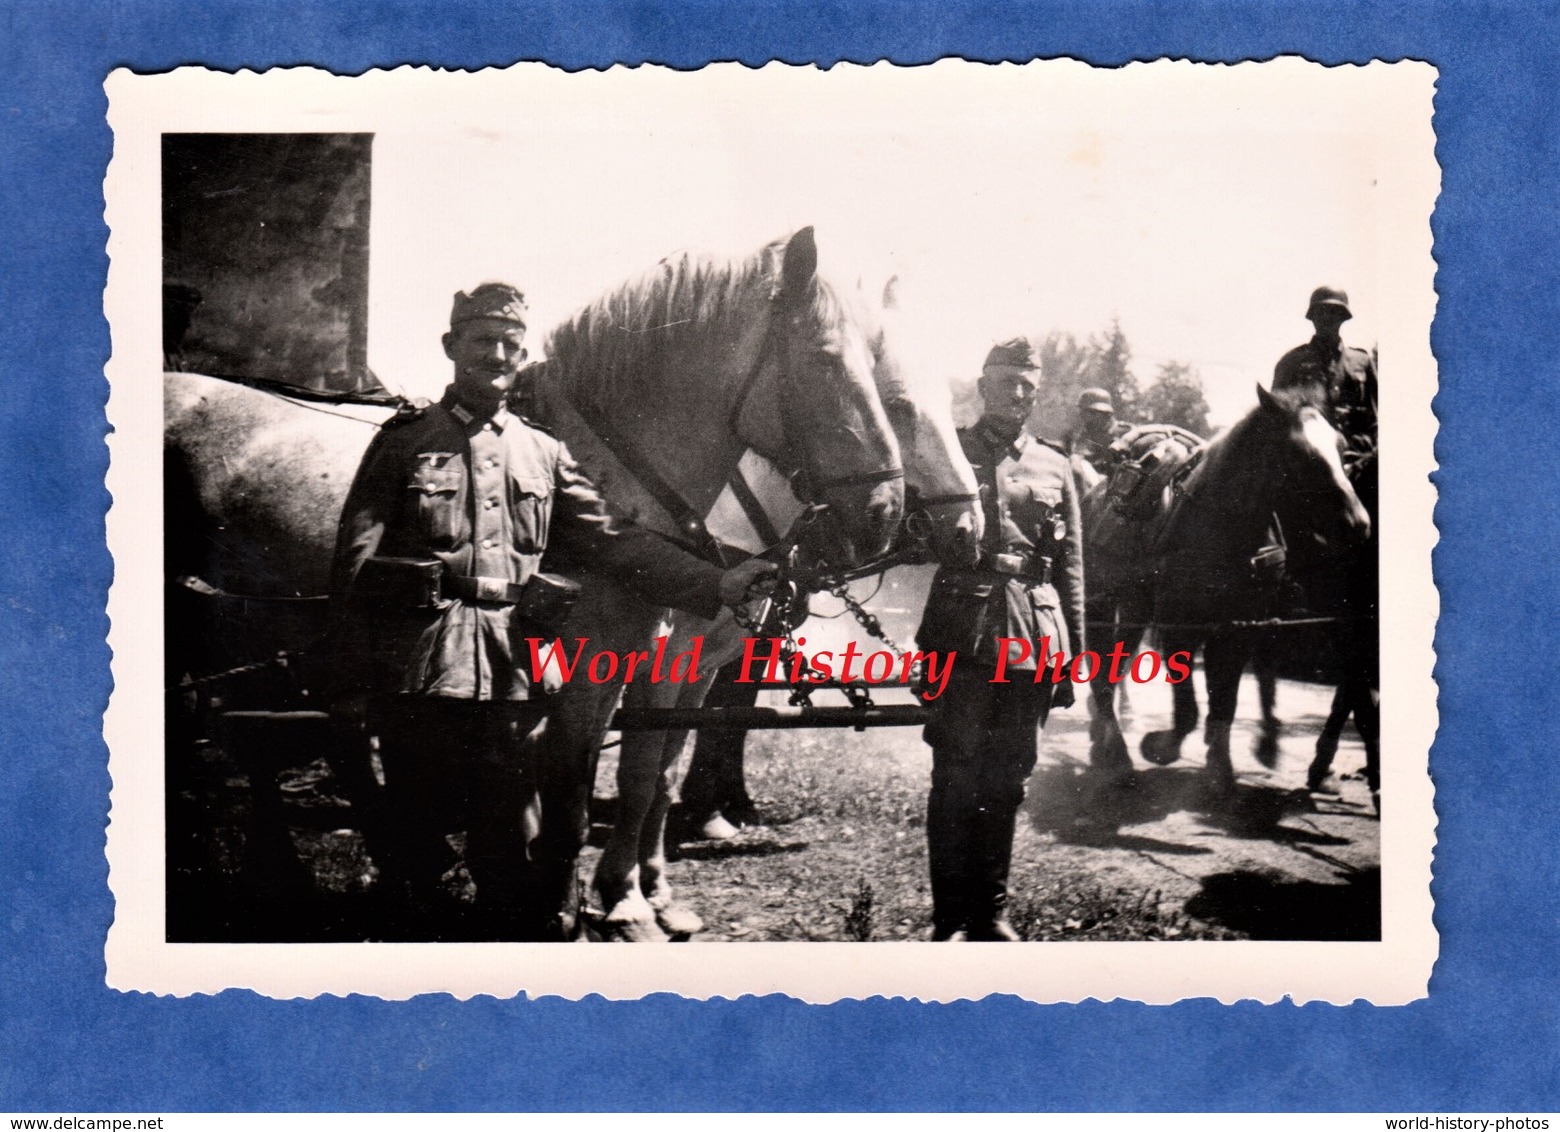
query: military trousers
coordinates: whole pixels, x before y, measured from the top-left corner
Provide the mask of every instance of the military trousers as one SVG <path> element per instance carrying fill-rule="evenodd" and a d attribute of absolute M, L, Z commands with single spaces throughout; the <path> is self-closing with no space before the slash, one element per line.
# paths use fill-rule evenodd
<path fill-rule="evenodd" d="M 422 919 L 411 930 L 437 939 L 447 929 L 439 920 L 467 910 L 445 878 L 455 861 L 448 835 L 464 832 L 464 863 L 475 888 L 475 909 L 466 926 L 447 924 L 451 938 L 472 927 L 496 936 L 537 934 L 541 928 L 527 924 L 528 913 L 551 884 L 538 874 L 529 849 L 540 833 L 538 770 L 527 755 L 524 740 L 545 718 L 543 702 L 478 701 L 402 694 L 377 701 L 369 724 L 378 737 L 385 792 L 384 818 L 377 842 L 369 847 L 387 887 L 403 892 Z"/>
<path fill-rule="evenodd" d="M 948 686 L 935 705 L 936 716 L 925 728 L 924 739 L 932 747 L 933 765 L 927 815 L 928 846 L 936 936 L 943 938 L 964 929 L 975 933 L 1006 915 L 1008 878 L 1016 818 L 1037 760 L 1038 732 L 1050 710 L 1051 688 L 1031 683 L 1031 673 L 1011 673 L 1011 683 L 991 683 L 991 670 L 955 668 Z"/>

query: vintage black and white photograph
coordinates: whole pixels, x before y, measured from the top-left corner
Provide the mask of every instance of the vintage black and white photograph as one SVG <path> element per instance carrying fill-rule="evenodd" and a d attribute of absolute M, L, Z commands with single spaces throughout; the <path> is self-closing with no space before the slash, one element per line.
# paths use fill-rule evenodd
<path fill-rule="evenodd" d="M 244 985 L 270 995 L 484 993 L 976 997 L 1409 1001 L 1423 994 L 1437 950 L 1428 889 L 1435 823 L 1426 761 L 1435 726 L 1433 545 L 1434 69 L 1414 62 L 1334 69 L 1283 59 L 1233 67 L 1164 62 L 1107 70 L 1074 63 L 563 72 L 538 65 L 475 73 L 116 73 L 107 84 L 116 151 L 108 178 L 113 647 L 110 984 L 177 995 Z M 719 944 L 709 948 L 563 948 L 564 943 Z"/>

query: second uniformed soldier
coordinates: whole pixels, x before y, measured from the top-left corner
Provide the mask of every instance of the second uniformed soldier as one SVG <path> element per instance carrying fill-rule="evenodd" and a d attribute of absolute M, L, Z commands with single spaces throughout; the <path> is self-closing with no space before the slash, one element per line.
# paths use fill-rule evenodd
<path fill-rule="evenodd" d="M 365 454 L 341 515 L 332 584 L 342 610 L 340 646 L 358 671 L 340 674 L 345 710 L 362 715 L 379 739 L 388 814 L 377 850 L 384 880 L 408 897 L 413 933 L 438 934 L 454 907 L 441 883 L 452 858 L 445 835 L 466 831 L 464 858 L 490 938 L 558 939 L 571 927 L 574 860 L 570 849 L 537 854 L 537 847 L 569 839 L 539 837 L 560 816 L 548 796 L 567 797 L 576 786 L 525 762 L 521 743 L 545 716 L 543 691 L 557 690 L 557 665 L 535 672 L 528 637 L 551 639 L 567 609 L 570 583 L 542 572 L 554 551 L 588 562 L 647 598 L 708 617 L 745 600 L 749 586 L 774 567 L 750 561 L 725 572 L 643 529 L 610 521 L 600 497 L 558 438 L 505 408 L 524 357 L 526 303 L 515 287 L 493 283 L 456 295 L 444 347 L 454 366 L 453 380 L 438 404 L 401 413 L 383 425 Z"/>
<path fill-rule="evenodd" d="M 1084 588 L 1079 501 L 1068 456 L 1060 446 L 1035 438 L 1025 427 L 1036 400 L 1040 375 L 1032 344 L 1016 338 L 990 349 L 978 385 L 984 412 L 978 423 L 958 434 L 980 484 L 987 530 L 975 569 L 943 567 L 935 577 L 917 638 L 922 650 L 956 651 L 959 657 L 924 735 L 934 754 L 927 826 L 935 940 L 1010 941 L 1019 938 L 1007 917 L 1009 871 L 1017 814 L 1037 758 L 1037 734 L 1051 707 L 1073 703 L 1072 685 L 1034 682 L 1036 639 L 1048 636 L 1050 649 L 1071 655 L 1084 648 Z M 994 683 L 999 637 L 1027 638 L 1033 647 L 1025 659 L 1010 656 L 1006 683 Z"/>
<path fill-rule="evenodd" d="M 1326 285 L 1313 290 L 1306 315 L 1316 331 L 1310 341 L 1287 352 L 1276 365 L 1272 385 L 1273 391 L 1302 390 L 1309 401 L 1324 410 L 1336 429 L 1344 436 L 1349 451 L 1345 462 L 1351 467 L 1375 456 L 1377 422 L 1377 376 L 1374 358 L 1369 352 L 1342 344 L 1341 325 L 1352 317 L 1346 292 Z"/>
<path fill-rule="evenodd" d="M 1341 325 L 1352 317 L 1346 292 L 1325 285 L 1312 292 L 1307 314 L 1316 331 L 1311 341 L 1286 353 L 1276 365 L 1272 386 L 1275 391 L 1300 389 L 1309 401 L 1325 411 L 1346 442 L 1345 464 L 1354 486 L 1371 517 L 1373 536 L 1377 526 L 1377 370 L 1372 353 L 1342 344 Z M 1346 612 L 1352 616 L 1341 629 L 1338 646 L 1345 669 L 1307 777 L 1309 789 L 1322 792 L 1331 791 L 1331 766 L 1343 725 L 1352 712 L 1367 751 L 1366 777 L 1374 799 L 1379 789 L 1379 626 L 1377 619 L 1379 587 L 1379 550 L 1375 537 L 1365 548 L 1356 552 L 1345 571 Z"/>
<path fill-rule="evenodd" d="M 1096 472 L 1108 474 L 1114 461 L 1111 446 L 1119 433 L 1115 417 L 1113 401 L 1109 392 L 1102 388 L 1085 388 L 1079 395 L 1077 402 L 1077 421 L 1068 438 L 1069 455 L 1088 464 Z"/>

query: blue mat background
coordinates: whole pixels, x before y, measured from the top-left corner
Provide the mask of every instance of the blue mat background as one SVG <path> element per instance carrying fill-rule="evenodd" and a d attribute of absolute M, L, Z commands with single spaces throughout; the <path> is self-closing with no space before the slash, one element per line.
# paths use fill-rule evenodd
<path fill-rule="evenodd" d="M 0 1111 L 659 1108 L 832 1108 L 1526 1110 L 1560 1108 L 1559 760 L 1549 746 L 1557 708 L 1548 648 L 1555 623 L 1556 405 L 1560 17 L 1541 3 L 971 3 L 708 3 L 307 2 L 12 0 L 0 12 L 0 461 Z M 448 1000 L 272 1002 L 243 992 L 176 1002 L 104 989 L 103 942 L 112 914 L 103 855 L 108 779 L 99 719 L 109 691 L 104 602 L 112 567 L 103 544 L 107 330 L 100 307 L 107 265 L 100 184 L 112 149 L 101 82 L 115 65 L 153 71 L 196 62 L 227 69 L 309 63 L 346 73 L 411 61 L 466 68 L 540 58 L 572 69 L 651 60 L 689 68 L 714 59 L 921 62 L 952 54 L 986 60 L 1072 55 L 1105 65 L 1169 55 L 1233 61 L 1282 53 L 1338 63 L 1419 57 L 1441 68 L 1435 123 L 1445 188 L 1435 218 L 1440 303 L 1433 340 L 1441 368 L 1437 577 L 1444 605 L 1438 635 L 1442 729 L 1432 757 L 1440 814 L 1435 893 L 1443 948 L 1428 1001 L 1407 1008 L 1180 1005 L 1038 1007 L 1008 999 L 940 1007 L 879 1000 L 817 1009 L 778 998 L 702 1005 L 664 997 L 634 1004 Z"/>

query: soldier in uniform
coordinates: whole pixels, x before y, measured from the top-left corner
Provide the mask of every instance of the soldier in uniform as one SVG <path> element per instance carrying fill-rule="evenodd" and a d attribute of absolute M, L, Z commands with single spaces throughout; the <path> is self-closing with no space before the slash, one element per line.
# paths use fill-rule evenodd
<path fill-rule="evenodd" d="M 1007 918 L 1007 885 L 1016 817 L 1037 758 L 1037 734 L 1051 707 L 1073 703 L 1072 684 L 1034 683 L 1038 638 L 1049 637 L 1049 649 L 1070 655 L 1084 648 L 1084 591 L 1079 501 L 1068 456 L 1061 446 L 1035 438 L 1025 427 L 1035 402 L 1040 376 L 1032 345 L 1022 338 L 994 346 L 987 356 L 978 385 L 984 408 L 979 422 L 958 434 L 981 486 L 986 532 L 976 568 L 943 567 L 934 579 L 917 639 L 922 650 L 955 651 L 959 657 L 924 735 L 934 754 L 927 827 L 934 914 L 933 940 L 1011 941 L 1019 938 Z M 1027 638 L 1033 645 L 1029 656 L 1019 661 L 1015 646 L 1005 683 L 993 683 L 999 637 Z"/>
<path fill-rule="evenodd" d="M 1096 472 L 1107 476 L 1114 462 L 1114 454 L 1111 447 L 1119 432 L 1110 393 L 1105 388 L 1086 388 L 1079 394 L 1077 405 L 1077 421 L 1068 438 L 1068 453 L 1074 460 L 1075 471 L 1082 472 L 1078 462 L 1085 463 Z"/>
<path fill-rule="evenodd" d="M 611 521 L 597 492 L 556 437 L 505 407 L 524 356 L 526 306 L 519 290 L 494 282 L 456 296 L 443 348 L 453 363 L 453 381 L 437 404 L 402 412 L 385 423 L 366 451 L 341 515 L 333 575 L 343 654 L 357 662 L 342 677 L 343 708 L 379 736 L 387 812 L 375 854 L 387 885 L 407 897 L 414 932 L 438 932 L 454 910 L 440 884 L 451 857 L 445 835 L 466 830 L 465 863 L 476 888 L 484 932 L 523 938 L 559 938 L 570 925 L 574 860 L 532 860 L 539 832 L 534 801 L 540 791 L 542 823 L 547 821 L 549 791 L 568 790 L 522 758 L 522 741 L 545 717 L 543 693 L 558 689 L 557 665 L 535 673 L 527 637 L 553 637 L 570 585 L 541 571 L 553 551 L 590 562 L 649 599 L 709 617 L 746 599 L 749 586 L 774 567 L 754 561 L 723 572 L 644 529 Z"/>
<path fill-rule="evenodd" d="M 1345 467 L 1372 520 L 1372 540 L 1354 555 L 1344 572 L 1342 609 L 1350 616 L 1337 640 L 1344 672 L 1306 780 L 1314 792 L 1334 792 L 1330 771 L 1342 727 L 1352 713 L 1367 751 L 1366 777 L 1374 799 L 1379 789 L 1379 626 L 1377 618 L 1379 583 L 1378 544 L 1374 535 L 1378 524 L 1376 452 L 1377 448 L 1377 376 L 1375 359 L 1369 352 L 1342 344 L 1341 324 L 1352 317 L 1346 292 L 1326 285 L 1313 291 L 1306 315 L 1316 329 L 1311 341 L 1286 353 L 1275 367 L 1273 390 L 1300 389 L 1311 403 L 1324 410 L 1345 441 Z"/>
<path fill-rule="evenodd" d="M 1377 376 L 1374 358 L 1368 351 L 1343 345 L 1340 326 L 1352 317 L 1346 291 L 1324 285 L 1313 290 L 1306 316 L 1316 331 L 1310 341 L 1287 352 L 1276 365 L 1272 385 L 1274 391 L 1302 389 L 1310 402 L 1323 410 L 1348 444 L 1347 467 L 1374 458 L 1377 422 Z"/>

